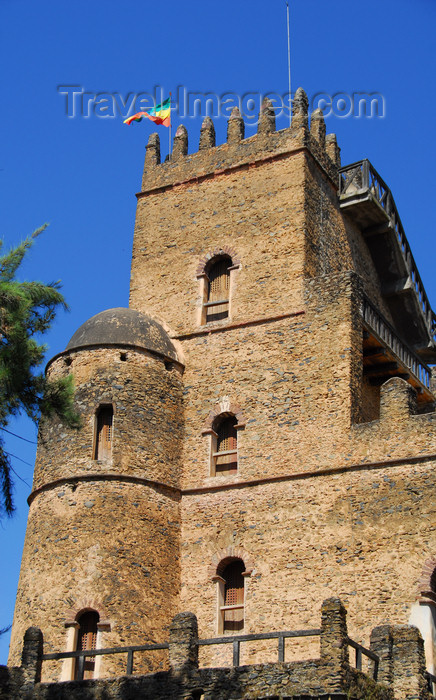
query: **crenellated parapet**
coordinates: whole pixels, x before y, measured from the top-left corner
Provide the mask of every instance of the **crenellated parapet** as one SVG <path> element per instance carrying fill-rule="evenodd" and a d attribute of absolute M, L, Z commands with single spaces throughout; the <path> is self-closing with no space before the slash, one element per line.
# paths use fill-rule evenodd
<path fill-rule="evenodd" d="M 188 154 L 188 133 L 184 124 L 178 127 L 174 136 L 172 154 L 164 163 L 160 163 L 160 142 L 158 134 L 154 133 L 150 136 L 146 151 L 145 163 L 140 197 L 155 190 L 173 186 L 195 179 L 213 177 L 237 169 L 256 166 L 263 162 L 281 158 L 303 149 L 309 152 L 327 174 L 336 188 L 338 179 L 337 169 L 340 165 L 339 150 L 334 133 L 326 136 L 325 122 L 321 110 L 315 110 L 309 119 L 307 95 L 301 87 L 296 91 L 293 103 L 293 119 L 290 127 L 277 131 L 275 111 L 271 102 L 267 97 L 263 101 L 259 113 L 257 133 L 245 139 L 245 127 L 243 119 L 238 108 L 234 108 L 228 121 L 226 143 L 217 146 L 214 123 L 210 117 L 205 118 L 201 127 L 198 151 Z"/>

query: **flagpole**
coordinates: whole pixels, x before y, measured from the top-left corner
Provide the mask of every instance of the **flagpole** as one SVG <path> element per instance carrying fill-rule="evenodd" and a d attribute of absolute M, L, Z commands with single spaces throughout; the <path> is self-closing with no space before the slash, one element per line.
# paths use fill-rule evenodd
<path fill-rule="evenodd" d="M 169 93 L 170 97 L 170 117 L 169 136 L 169 158 L 171 158 L 171 154 L 172 136 L 172 129 L 171 110 L 171 92 Z"/>
<path fill-rule="evenodd" d="M 289 2 L 290 1 L 286 0 L 287 16 L 287 31 L 288 53 L 288 84 L 289 106 L 289 121 L 290 127 L 292 122 L 292 111 L 291 88 L 291 64 L 290 41 L 290 21 Z"/>

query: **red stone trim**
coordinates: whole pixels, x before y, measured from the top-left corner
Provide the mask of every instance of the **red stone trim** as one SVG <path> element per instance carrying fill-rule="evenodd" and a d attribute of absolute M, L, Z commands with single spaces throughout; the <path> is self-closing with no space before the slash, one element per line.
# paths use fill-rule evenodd
<path fill-rule="evenodd" d="M 60 358 L 66 358 L 69 356 L 73 356 L 79 352 L 93 350 L 98 350 L 106 348 L 111 349 L 128 349 L 133 350 L 139 354 L 145 355 L 149 357 L 161 359 L 174 363 L 179 369 L 184 370 L 184 365 L 180 359 L 174 359 L 173 357 L 150 350 L 144 349 L 143 347 L 127 343 L 104 343 L 96 345 L 88 345 L 78 346 L 70 350 L 65 350 L 56 354 L 47 363 L 45 370 L 45 375 L 53 363 Z M 176 336 L 169 336 L 172 338 L 178 339 Z M 176 349 L 177 358 L 179 358 L 179 354 Z"/>
<path fill-rule="evenodd" d="M 436 605 L 436 555 L 426 560 L 418 584 L 418 600 L 422 603 L 426 603 L 432 605 Z"/>
<path fill-rule="evenodd" d="M 429 461 L 436 461 L 436 453 L 425 453 L 423 454 L 373 462 L 364 462 L 352 464 L 341 465 L 337 467 L 323 467 L 313 470 L 247 480 L 234 481 L 216 485 L 182 489 L 159 482 L 139 477 L 109 473 L 96 473 L 77 475 L 58 479 L 37 488 L 30 494 L 27 500 L 29 506 L 38 495 L 58 486 L 65 484 L 94 481 L 118 481 L 122 483 L 135 483 L 167 491 L 170 497 L 179 500 L 184 496 L 194 495 L 246 488 L 254 486 L 303 480 L 340 474 L 397 467 L 406 464 L 414 464 Z"/>
<path fill-rule="evenodd" d="M 221 257 L 226 256 L 231 257 L 232 265 L 230 269 L 238 269 L 241 264 L 241 262 L 236 252 L 231 248 L 227 246 L 222 246 L 224 247 L 216 248 L 212 251 L 208 253 L 202 258 L 201 258 L 196 272 L 197 278 L 207 276 L 207 269 L 212 261 Z"/>
<path fill-rule="evenodd" d="M 65 626 L 71 626 L 71 623 L 76 622 L 81 614 L 90 610 L 98 612 L 101 620 L 106 624 L 109 617 L 108 613 L 104 605 L 98 599 L 90 598 L 83 598 L 66 612 Z"/>
<path fill-rule="evenodd" d="M 102 620 L 97 623 L 97 630 L 100 631 L 110 631 L 111 627 L 111 625 L 110 621 L 106 620 Z"/>
<path fill-rule="evenodd" d="M 214 554 L 208 569 L 208 576 L 213 581 L 217 581 L 217 576 L 221 578 L 222 571 L 227 564 L 237 559 L 241 559 L 244 563 L 246 568 L 244 574 L 246 576 L 250 576 L 254 568 L 254 562 L 249 554 L 242 547 L 236 547 L 230 546 L 225 549 L 219 551 Z"/>
<path fill-rule="evenodd" d="M 74 475 L 67 477 L 63 477 L 44 484 L 32 491 L 27 500 L 29 506 L 37 496 L 46 491 L 67 484 L 76 484 L 80 482 L 105 481 L 116 481 L 122 483 L 140 484 L 146 486 L 169 492 L 173 498 L 180 499 L 181 492 L 179 488 L 160 482 L 133 475 L 99 472 L 97 473 L 91 473 Z"/>
<path fill-rule="evenodd" d="M 255 486 L 304 480 L 320 477 L 364 471 L 400 466 L 406 464 L 413 464 L 428 461 L 436 461 L 436 453 L 432 453 L 380 461 L 378 462 L 362 462 L 359 464 L 343 465 L 338 467 L 322 467 L 317 469 L 304 472 L 297 472 L 293 474 L 286 474 L 269 477 L 265 477 L 253 479 L 228 482 L 221 484 L 188 488 L 180 491 L 181 496 L 193 495 L 239 489 Z"/>
<path fill-rule="evenodd" d="M 214 437 L 218 437 L 218 435 L 213 429 L 209 428 L 206 428 L 202 430 L 201 433 L 203 436 L 208 435 L 213 435 Z"/>
<path fill-rule="evenodd" d="M 306 314 L 305 310 L 298 310 L 274 316 L 258 318 L 240 322 L 230 323 L 210 328 L 210 327 L 205 328 L 178 335 L 170 336 L 171 340 L 188 340 L 195 337 L 224 332 L 230 330 L 266 324 Z"/>
<path fill-rule="evenodd" d="M 161 193 L 173 188 L 184 187 L 188 187 L 194 184 L 198 184 L 216 177 L 233 175 L 236 172 L 243 171 L 280 161 L 290 156 L 297 155 L 303 152 L 310 156 L 328 178 L 335 192 L 337 192 L 338 188 L 337 181 L 328 170 L 325 165 L 312 152 L 307 146 L 297 146 L 296 148 L 290 149 L 272 156 L 268 156 L 261 158 L 255 158 L 247 162 L 228 166 L 228 167 L 199 175 L 193 175 L 177 182 L 169 182 L 149 188 L 136 194 L 138 200 L 151 195 Z"/>
<path fill-rule="evenodd" d="M 221 415 L 231 415 L 235 416 L 237 420 L 237 424 L 236 428 L 239 430 L 245 427 L 246 421 L 245 417 L 240 406 L 224 399 L 222 399 L 209 414 L 203 425 L 202 434 L 203 435 L 211 433 L 217 435 L 213 429 L 213 424 L 217 417 Z"/>

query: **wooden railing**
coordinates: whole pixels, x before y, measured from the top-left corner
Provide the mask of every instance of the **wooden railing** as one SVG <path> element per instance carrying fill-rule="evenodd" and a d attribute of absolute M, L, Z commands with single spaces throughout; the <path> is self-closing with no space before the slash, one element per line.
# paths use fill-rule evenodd
<path fill-rule="evenodd" d="M 362 316 L 363 320 L 367 325 L 396 356 L 414 375 L 426 388 L 430 389 L 431 370 L 397 335 L 393 329 L 367 297 L 365 295 L 362 301 Z"/>
<path fill-rule="evenodd" d="M 369 161 L 365 159 L 339 169 L 339 196 L 365 190 L 371 193 L 385 211 L 395 232 L 401 253 L 421 306 L 431 338 L 436 342 L 436 316 L 433 312 L 404 231 L 391 191 Z"/>
<path fill-rule="evenodd" d="M 231 635 L 197 640 L 198 647 L 214 645 L 232 644 L 233 650 L 232 664 L 235 668 L 240 665 L 240 645 L 244 642 L 277 639 L 277 659 L 279 663 L 285 661 L 285 640 L 306 637 L 321 636 L 321 629 L 310 629 L 306 630 L 286 631 L 240 635 Z M 126 674 L 133 674 L 134 662 L 134 653 L 148 651 L 169 649 L 169 643 L 152 644 L 117 647 L 102 649 L 91 649 L 75 651 L 43 654 L 42 661 L 77 659 L 76 680 L 84 680 L 85 660 L 97 656 L 121 654 L 127 654 Z M 356 669 L 362 671 L 362 655 L 374 661 L 372 672 L 373 679 L 377 680 L 379 657 L 374 653 L 346 636 L 346 643 L 356 650 L 355 661 Z"/>

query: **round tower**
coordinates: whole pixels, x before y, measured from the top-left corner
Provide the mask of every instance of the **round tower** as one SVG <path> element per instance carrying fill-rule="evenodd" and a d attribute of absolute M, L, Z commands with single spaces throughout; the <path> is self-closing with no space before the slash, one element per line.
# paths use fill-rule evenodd
<path fill-rule="evenodd" d="M 101 648 L 167 641 L 170 619 L 176 613 L 179 590 L 179 483 L 183 418 L 182 411 L 182 364 L 175 348 L 164 328 L 152 318 L 131 309 L 118 308 L 102 312 L 85 322 L 72 337 L 65 351 L 52 359 L 46 371 L 53 378 L 72 373 L 75 381 L 75 404 L 82 417 L 82 428 L 76 431 L 67 428 L 57 419 L 41 421 L 34 477 L 11 642 L 10 663 L 19 663 L 24 632 L 30 623 L 43 631 L 45 652 L 72 651 L 91 642 Z M 124 656 L 98 657 L 88 662 L 87 677 L 126 672 Z M 44 662 L 42 679 L 72 679 L 77 671 L 73 660 L 62 662 Z M 137 669 L 146 672 L 165 663 L 160 651 L 152 657 L 139 659 Z"/>

